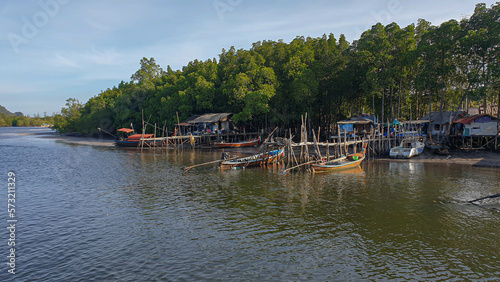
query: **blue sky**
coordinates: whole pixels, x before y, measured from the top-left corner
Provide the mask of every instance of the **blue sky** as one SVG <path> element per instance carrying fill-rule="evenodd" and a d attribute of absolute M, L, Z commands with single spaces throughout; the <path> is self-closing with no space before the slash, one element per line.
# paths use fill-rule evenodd
<path fill-rule="evenodd" d="M 168 64 L 174 69 L 178 69 L 195 59 L 203 60 L 217 58 L 223 48 L 249 49 L 255 41 L 284 39 L 288 43 L 297 36 L 315 37 L 332 33 L 338 38 L 340 34 L 345 34 L 349 42 L 358 39 L 361 33 L 377 22 L 385 24 L 395 22 L 403 27 L 423 18 L 437 25 L 450 19 L 461 19 L 471 15 L 477 2 L 466 0 L 461 1 L 399 0 L 345 1 L 329 0 L 304 1 L 292 0 L 203 0 L 166 1 L 156 0 L 137 1 L 117 0 L 91 1 L 75 0 L 1 0 L 0 6 L 0 104 L 12 112 L 19 111 L 29 115 L 60 112 L 67 98 L 73 97 L 83 102 L 122 81 L 129 81 L 132 74 L 140 67 L 139 62 L 142 57 L 153 57 L 165 70 Z M 496 1 L 481 1 L 490 6 Z"/>

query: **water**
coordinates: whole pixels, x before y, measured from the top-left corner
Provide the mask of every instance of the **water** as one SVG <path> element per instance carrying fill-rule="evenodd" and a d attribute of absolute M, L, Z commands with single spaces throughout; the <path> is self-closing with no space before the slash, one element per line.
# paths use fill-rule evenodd
<path fill-rule="evenodd" d="M 0 240 L 0 279 L 69 281 L 86 279 L 139 281 L 146 280 L 380 280 L 500 280 L 500 202 L 492 199 L 479 206 L 467 204 L 468 200 L 499 193 L 500 170 L 453 165 L 365 162 L 360 170 L 323 174 L 291 173 L 285 177 L 273 170 L 255 169 L 219 172 L 208 167 L 195 168 L 183 176 L 181 168 L 219 158 L 221 153 L 183 151 L 154 153 L 123 149 L 70 145 L 34 135 L 19 135 L 19 133 L 41 133 L 44 129 L 0 128 L 0 170 L 6 191 L 8 170 L 16 173 L 16 210 L 18 217 L 16 233 L 16 276 L 7 273 L 8 231 L 4 231 Z M 7 227 L 6 196 L 4 191 L 0 211 L 0 222 Z"/>

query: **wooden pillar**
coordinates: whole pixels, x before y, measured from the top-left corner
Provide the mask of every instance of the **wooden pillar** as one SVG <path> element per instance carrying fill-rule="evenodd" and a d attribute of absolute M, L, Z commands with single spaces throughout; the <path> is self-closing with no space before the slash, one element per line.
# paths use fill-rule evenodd
<path fill-rule="evenodd" d="M 347 139 L 347 131 L 344 131 L 344 150 L 346 155 L 348 154 Z"/>
<path fill-rule="evenodd" d="M 338 125 L 338 140 L 337 142 L 338 146 L 339 158 L 342 154 L 341 143 L 341 136 L 340 129 L 340 125 Z"/>
<path fill-rule="evenodd" d="M 354 144 L 353 148 L 354 146 L 353 150 L 354 148 L 354 153 L 357 153 L 357 145 L 356 132 L 356 128 L 354 128 Z"/>

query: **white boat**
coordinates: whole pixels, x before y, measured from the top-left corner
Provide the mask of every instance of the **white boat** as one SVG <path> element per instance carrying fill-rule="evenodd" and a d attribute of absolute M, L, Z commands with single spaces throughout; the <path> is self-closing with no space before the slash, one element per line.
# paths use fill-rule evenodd
<path fill-rule="evenodd" d="M 400 145 L 391 149 L 389 154 L 391 158 L 410 158 L 418 155 L 422 153 L 424 149 L 425 145 L 424 142 L 414 138 L 409 138 L 407 139 L 403 139 Z"/>

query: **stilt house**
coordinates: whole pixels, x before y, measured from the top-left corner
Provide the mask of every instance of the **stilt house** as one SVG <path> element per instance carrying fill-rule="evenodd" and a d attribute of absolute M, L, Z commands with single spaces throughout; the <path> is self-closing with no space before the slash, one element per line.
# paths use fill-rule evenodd
<path fill-rule="evenodd" d="M 455 129 L 456 134 L 460 136 L 495 136 L 499 134 L 499 127 L 498 129 L 499 120 L 495 117 L 490 115 L 484 114 L 479 114 L 477 115 L 471 115 L 465 116 L 454 121 Z"/>

